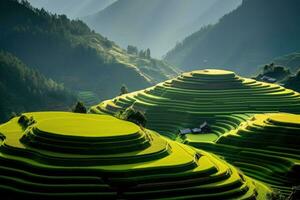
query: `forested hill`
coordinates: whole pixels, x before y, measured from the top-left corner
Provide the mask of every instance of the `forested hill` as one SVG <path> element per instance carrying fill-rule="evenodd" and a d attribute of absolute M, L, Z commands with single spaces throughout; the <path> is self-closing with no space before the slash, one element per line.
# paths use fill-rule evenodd
<path fill-rule="evenodd" d="M 241 6 L 229 14 L 225 15 L 216 25 L 204 28 L 188 37 L 167 54 L 166 60 L 174 64 L 179 65 L 182 69 L 187 70 L 195 69 L 200 66 L 211 67 L 221 67 L 234 70 L 238 73 L 247 74 L 255 72 L 258 66 L 271 60 L 275 57 L 299 51 L 300 47 L 300 42 L 299 38 L 300 32 L 300 17 L 299 13 L 300 7 L 300 0 L 244 0 Z"/>
<path fill-rule="evenodd" d="M 122 49 L 113 42 L 94 32 L 85 24 L 81 21 L 77 20 L 70 20 L 64 15 L 50 14 L 43 9 L 39 10 L 34 8 L 26 1 L 5 0 L 0 2 L 0 49 L 13 53 L 27 65 L 35 68 L 48 77 L 63 83 L 66 87 L 75 91 L 90 90 L 96 93 L 102 99 L 113 97 L 119 93 L 119 88 L 124 84 L 128 86 L 129 90 L 137 90 L 166 79 L 177 74 L 177 71 L 171 66 L 159 60 L 151 59 L 150 55 L 144 53 L 140 54 L 128 54 L 126 50 Z"/>
<path fill-rule="evenodd" d="M 242 0 L 157 0 L 119 0 L 97 13 L 91 15 L 82 19 L 85 21 L 92 27 L 99 32 L 117 42 L 122 46 L 126 46 L 129 44 L 137 46 L 141 48 L 150 48 L 155 56 L 158 57 L 163 55 L 175 45 L 177 41 L 180 41 L 192 33 L 198 30 L 201 26 L 216 22 L 224 15 L 234 9 L 240 4 Z"/>
<path fill-rule="evenodd" d="M 26 111 L 49 110 L 68 110 L 69 108 L 76 100 L 75 96 L 65 89 L 62 84 L 59 84 L 52 80 L 46 78 L 37 71 L 28 67 L 17 58 L 11 54 L 6 52 L 0 51 L 0 122 L 4 122 L 14 113 L 20 113 Z"/>

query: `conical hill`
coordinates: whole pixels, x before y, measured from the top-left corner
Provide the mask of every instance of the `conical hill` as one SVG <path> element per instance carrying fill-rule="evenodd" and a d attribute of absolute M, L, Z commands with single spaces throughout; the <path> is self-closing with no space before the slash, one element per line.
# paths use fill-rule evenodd
<path fill-rule="evenodd" d="M 117 119 L 107 115 L 79 114 L 59 112 L 40 112 L 36 113 L 27 113 L 23 116 L 14 118 L 8 122 L 0 126 L 1 139 L 0 154 L 0 192 L 24 198 L 37 199 L 52 199 L 58 197 L 72 198 L 95 197 L 109 199 L 253 199 L 265 199 L 267 194 L 271 192 L 266 186 L 249 178 L 232 166 L 213 155 L 201 150 L 196 150 L 191 147 L 166 139 L 155 132 L 141 128 L 135 124 Z"/>

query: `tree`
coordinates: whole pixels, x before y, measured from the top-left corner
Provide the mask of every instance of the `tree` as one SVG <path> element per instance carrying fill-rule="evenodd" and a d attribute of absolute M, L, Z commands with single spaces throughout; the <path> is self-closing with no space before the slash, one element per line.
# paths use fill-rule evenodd
<path fill-rule="evenodd" d="M 263 69 L 263 73 L 265 74 L 273 71 L 274 69 L 274 64 L 272 63 L 270 64 L 266 64 Z"/>
<path fill-rule="evenodd" d="M 103 40 L 103 45 L 108 48 L 111 48 L 113 46 L 111 41 L 109 40 L 107 40 L 109 39 L 105 37 Z"/>
<path fill-rule="evenodd" d="M 146 58 L 150 59 L 151 57 L 151 53 L 149 48 L 148 47 L 145 53 Z"/>
<path fill-rule="evenodd" d="M 126 120 L 134 123 L 141 126 L 145 127 L 147 122 L 145 115 L 139 111 L 135 111 L 133 112 L 129 115 L 128 115 Z"/>
<path fill-rule="evenodd" d="M 29 118 L 25 115 L 21 115 L 18 120 L 18 123 L 25 129 L 29 126 L 35 123 L 36 123 L 36 122 L 32 116 Z"/>
<path fill-rule="evenodd" d="M 147 123 L 147 120 L 145 116 L 142 112 L 137 110 L 132 107 L 134 106 L 131 106 L 127 108 L 123 111 L 119 111 L 121 112 L 116 113 L 115 117 L 117 117 L 117 118 L 132 122 L 140 126 L 141 126 L 145 127 Z"/>
<path fill-rule="evenodd" d="M 146 57 L 146 52 L 144 50 L 140 50 L 139 55 L 139 57 L 144 58 Z"/>
<path fill-rule="evenodd" d="M 128 89 L 127 88 L 125 85 L 121 85 L 123 86 L 120 88 L 120 94 L 119 95 L 127 94 L 128 93 Z"/>
<path fill-rule="evenodd" d="M 275 190 L 271 193 L 267 194 L 267 200 L 285 200 L 286 199 L 279 191 Z"/>
<path fill-rule="evenodd" d="M 82 102 L 77 102 L 75 106 L 72 111 L 75 113 L 87 113 L 87 109 L 86 108 Z"/>
<path fill-rule="evenodd" d="M 130 54 L 137 55 L 138 53 L 138 48 L 137 47 L 132 45 L 128 45 L 127 48 L 127 53 Z"/>
<path fill-rule="evenodd" d="M 262 72 L 261 77 L 266 76 L 277 79 L 279 81 L 284 79 L 290 76 L 291 72 L 286 67 L 282 66 L 276 65 L 273 63 L 265 65 L 263 69 L 263 74 Z"/>

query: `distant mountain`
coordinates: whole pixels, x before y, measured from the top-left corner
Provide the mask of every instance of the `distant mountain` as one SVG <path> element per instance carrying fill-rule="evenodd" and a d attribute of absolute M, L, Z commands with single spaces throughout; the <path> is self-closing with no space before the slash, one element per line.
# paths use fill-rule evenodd
<path fill-rule="evenodd" d="M 265 63 L 278 56 L 294 52 L 300 49 L 300 42 L 299 38 L 300 32 L 300 17 L 299 13 L 300 7 L 300 0 L 274 0 L 270 1 L 266 0 L 244 0 L 241 6 L 229 14 L 225 15 L 216 25 L 204 28 L 188 37 L 167 54 L 166 60 L 181 67 L 182 69 L 187 70 L 195 69 L 201 67 L 222 67 L 228 69 L 234 70 L 242 74 L 250 74 L 256 72 L 258 65 Z"/>
<path fill-rule="evenodd" d="M 71 18 L 77 18 L 93 14 L 94 13 L 98 12 L 108 6 L 116 0 L 28 0 L 33 6 L 39 8 L 43 8 L 46 10 L 50 11 L 51 13 L 64 14 Z"/>
<path fill-rule="evenodd" d="M 112 97 L 119 94 L 119 89 L 123 84 L 127 85 L 129 90 L 137 90 L 149 86 L 173 76 L 177 74 L 176 69 L 162 61 L 152 59 L 150 55 L 129 53 L 122 49 L 113 42 L 90 30 L 88 26 L 79 20 L 70 20 L 64 15 L 54 15 L 47 13 L 44 9 L 40 10 L 31 7 L 29 3 L 24 0 L 22 4 L 15 0 L 6 0 L 0 2 L 0 49 L 13 53 L 27 65 L 33 67 L 50 78 L 63 83 L 66 87 L 76 91 L 92 91 L 98 95 L 101 99 Z"/>
<path fill-rule="evenodd" d="M 202 26 L 212 23 L 216 23 L 218 19 L 238 6 L 242 0 L 226 0 L 226 4 L 224 0 L 119 0 L 97 13 L 82 19 L 97 31 L 119 43 L 121 46 L 126 47 L 128 44 L 137 46 L 144 49 L 150 48 L 154 57 L 160 57 L 173 47 L 177 41 L 181 41 L 183 38 L 197 30 Z"/>
<path fill-rule="evenodd" d="M 52 80 L 46 78 L 37 71 L 27 67 L 24 63 L 14 56 L 6 52 L 0 51 L 0 122 L 4 122 L 11 116 L 13 112 L 18 113 L 27 111 L 52 110 L 67 110 L 76 100 L 75 96 L 65 89 L 62 84 L 59 84 Z"/>

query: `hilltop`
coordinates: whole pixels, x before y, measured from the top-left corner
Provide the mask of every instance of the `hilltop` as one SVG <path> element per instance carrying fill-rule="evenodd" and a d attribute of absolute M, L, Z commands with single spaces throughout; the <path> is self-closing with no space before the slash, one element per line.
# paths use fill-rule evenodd
<path fill-rule="evenodd" d="M 59 197 L 72 198 L 79 198 L 132 199 L 257 199 L 265 199 L 272 191 L 266 186 L 249 178 L 233 167 L 215 156 L 201 150 L 196 150 L 188 146 L 172 141 L 160 136 L 156 132 L 141 128 L 135 124 L 117 119 L 107 115 L 79 114 L 60 112 L 40 112 L 36 113 L 27 113 L 20 117 L 15 118 L 0 126 L 0 155 L 1 161 L 0 170 L 4 175 L 0 176 L 0 188 L 2 193 L 6 193 L 12 197 L 51 199 Z"/>
<path fill-rule="evenodd" d="M 119 47 L 113 42 L 93 31 L 85 24 L 79 20 L 70 20 L 64 15 L 50 14 L 43 9 L 39 10 L 32 7 L 28 2 L 24 1 L 21 3 L 15 0 L 0 1 L 0 27 L 2 31 L 0 35 L 0 48 L 15 55 L 27 65 L 39 70 L 41 73 L 54 80 L 62 83 L 68 88 L 74 91 L 89 90 L 95 93 L 100 99 L 111 98 L 119 93 L 119 89 L 124 83 L 131 90 L 137 90 L 168 78 L 177 74 L 176 69 L 164 62 L 147 57 L 127 53 L 127 51 Z"/>
<path fill-rule="evenodd" d="M 144 113 L 147 120 L 147 127 L 156 131 L 174 140 L 214 153 L 223 157 L 230 163 L 240 168 L 249 176 L 267 183 L 281 192 L 285 196 L 289 194 L 292 186 L 299 185 L 299 137 L 298 131 L 300 115 L 284 114 L 278 114 L 278 112 L 300 113 L 300 94 L 294 91 L 275 84 L 261 82 L 251 79 L 238 76 L 233 72 L 229 71 L 209 69 L 184 73 L 177 77 L 149 88 L 117 97 L 103 102 L 91 108 L 92 113 L 105 113 L 116 115 L 127 108 L 131 108 Z M 258 115 L 255 113 L 272 113 Z"/>
<path fill-rule="evenodd" d="M 233 70 L 244 75 L 251 75 L 255 73 L 259 65 L 266 63 L 276 57 L 299 51 L 300 47 L 300 41 L 298 37 L 300 33 L 300 19 L 299 15 L 300 3 L 298 0 L 289 0 L 285 1 L 279 0 L 274 0 L 271 2 L 267 0 L 244 0 L 242 4 L 235 10 L 221 18 L 219 22 L 212 26 L 205 27 L 189 36 L 166 55 L 166 60 L 177 65 L 186 71 L 196 69 L 198 65 L 209 67 L 221 66 L 225 69 Z"/>
<path fill-rule="evenodd" d="M 173 139 L 179 139 L 184 142 L 213 141 L 226 132 L 235 128 L 243 121 L 251 117 L 253 113 L 276 112 L 280 111 L 283 112 L 300 113 L 300 94 L 294 91 L 275 84 L 266 83 L 243 77 L 237 75 L 231 71 L 207 69 L 205 70 L 198 70 L 184 73 L 177 77 L 143 90 L 119 96 L 113 99 L 105 101 L 91 108 L 91 112 L 97 113 L 102 112 L 113 114 L 130 107 L 145 113 L 148 123 L 147 127 Z M 196 128 L 205 122 L 209 122 L 212 130 L 205 134 L 191 134 L 179 135 L 179 129 Z"/>
<path fill-rule="evenodd" d="M 19 59 L 11 54 L 0 51 L 0 121 L 1 123 L 7 120 L 15 114 L 26 111 L 47 110 L 68 110 L 71 105 L 76 101 L 75 95 L 65 89 L 63 85 L 57 83 L 51 79 L 49 79 L 42 75 L 37 71 L 32 69 L 27 66 Z"/>

